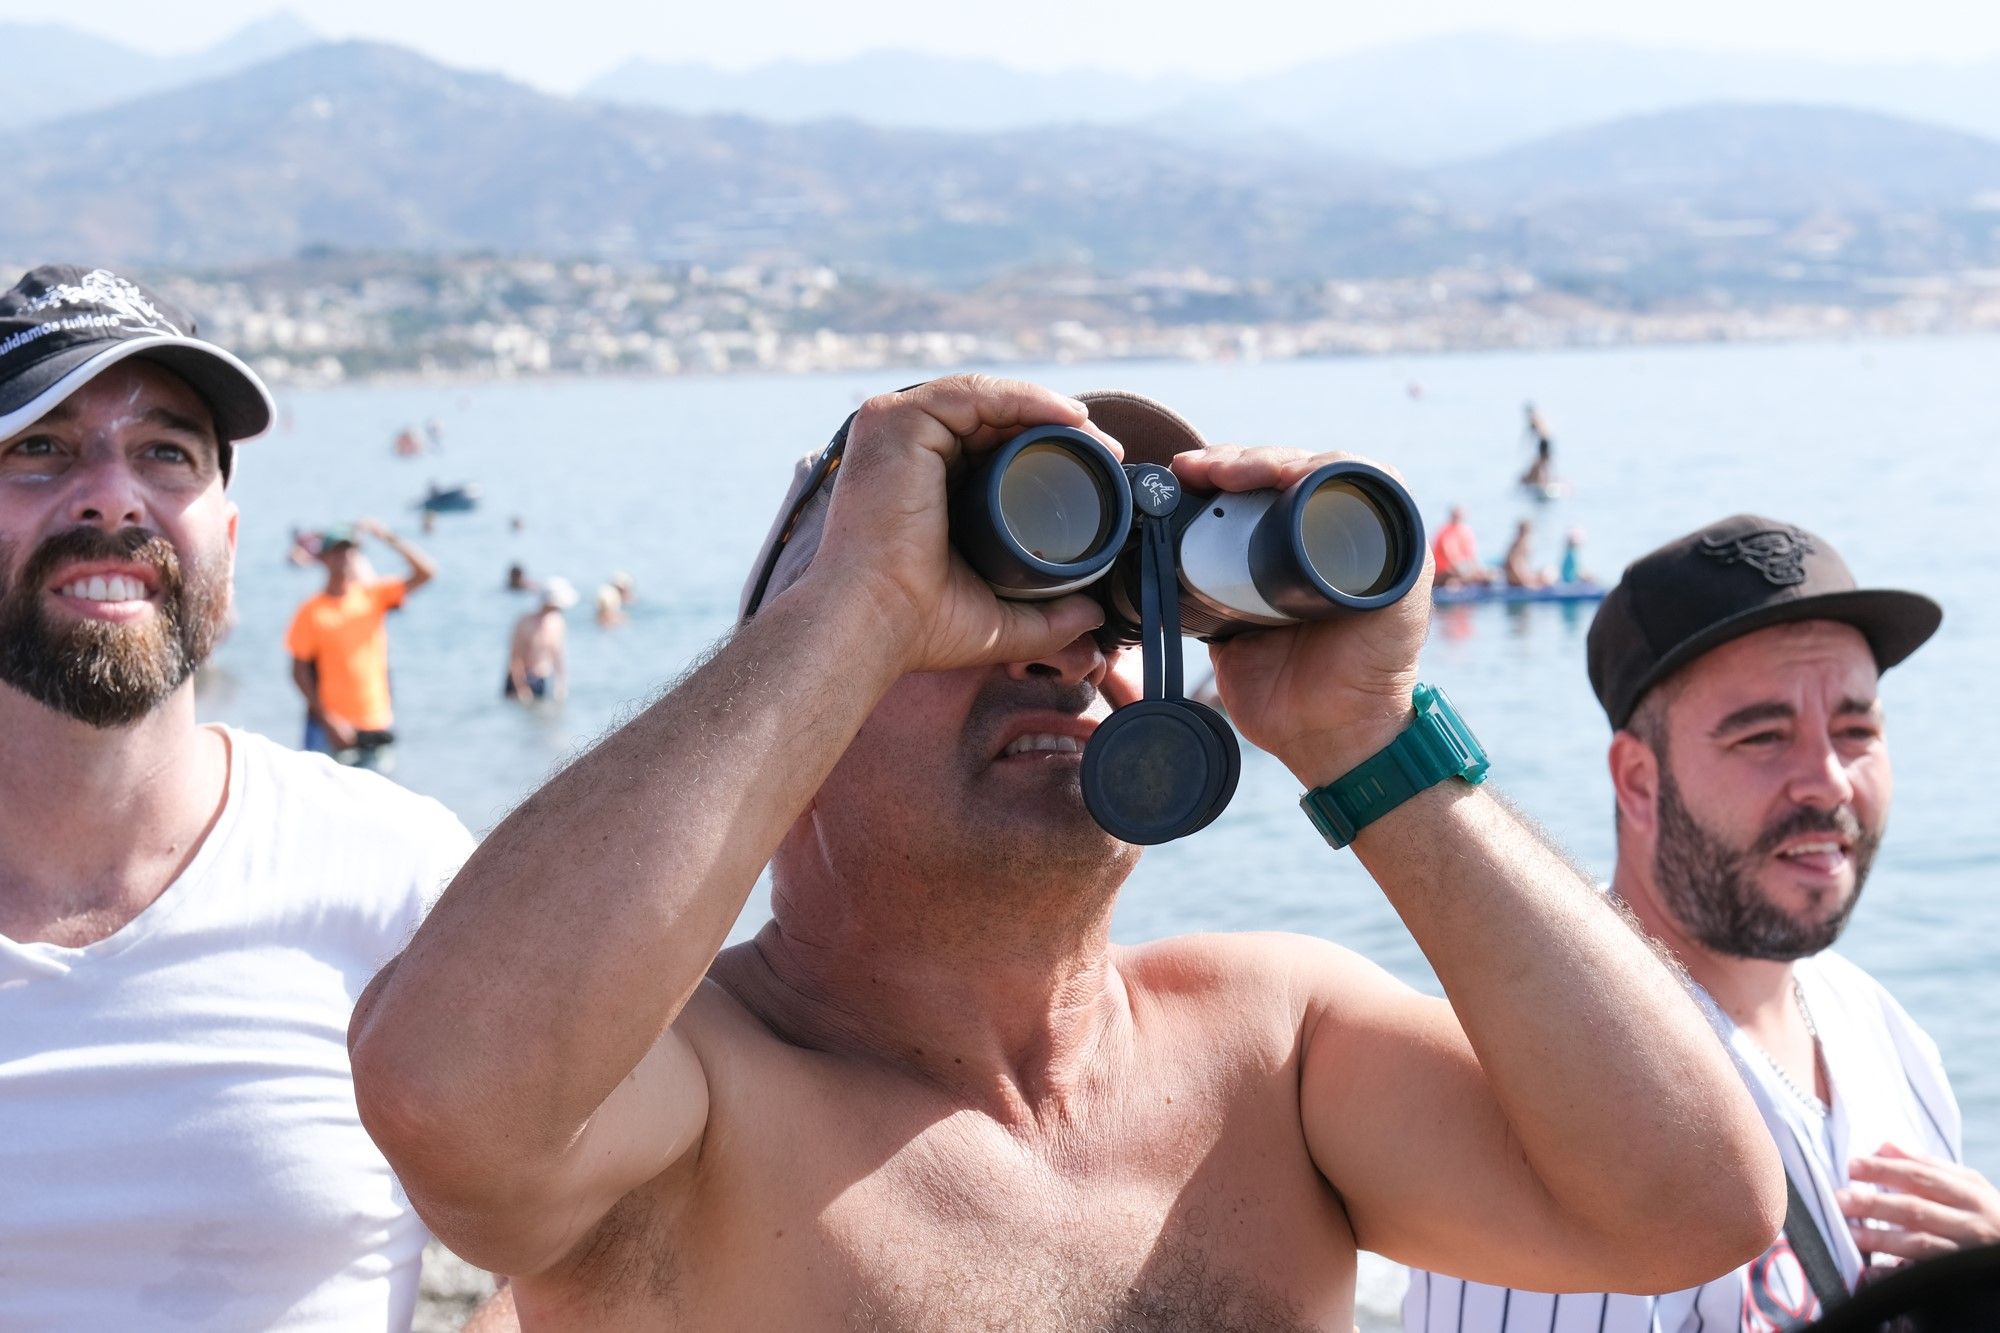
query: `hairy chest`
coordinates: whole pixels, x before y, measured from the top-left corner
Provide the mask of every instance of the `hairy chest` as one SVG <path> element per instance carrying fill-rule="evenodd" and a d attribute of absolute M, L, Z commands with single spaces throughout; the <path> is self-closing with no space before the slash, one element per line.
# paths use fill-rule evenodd
<path fill-rule="evenodd" d="M 1052 1333 L 1177 1333 L 1276 1333 L 1350 1327 L 1354 1251 L 1344 1214 L 1305 1153 L 1290 1092 L 1275 1080 L 1270 1089 L 1182 1089 L 1143 1095 L 1046 1137 L 1025 1142 L 975 1114 L 914 1112 L 905 1104 L 782 1099 L 766 1108 L 777 1114 L 711 1140 L 677 1207 L 651 1209 L 636 1199 L 600 1248 L 602 1259 L 571 1275 L 602 1297 L 608 1325 L 713 1329 L 796 1328 L 885 1333 L 1037 1329 Z"/>

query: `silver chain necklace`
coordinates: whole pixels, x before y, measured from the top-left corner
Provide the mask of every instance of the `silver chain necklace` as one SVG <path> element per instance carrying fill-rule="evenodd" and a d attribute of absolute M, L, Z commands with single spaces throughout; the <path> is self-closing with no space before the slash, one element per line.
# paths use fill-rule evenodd
<path fill-rule="evenodd" d="M 1752 1044 L 1781 1082 L 1798 1100 L 1822 1119 L 1830 1115 L 1830 1106 L 1812 1091 L 1801 1087 L 1762 1045 L 1753 1039 Z M 1805 1001 L 1802 986 L 1795 974 L 1792 987 L 1794 998 L 1812 1044 L 1815 1071 L 1820 1063 L 1820 1036 Z"/>

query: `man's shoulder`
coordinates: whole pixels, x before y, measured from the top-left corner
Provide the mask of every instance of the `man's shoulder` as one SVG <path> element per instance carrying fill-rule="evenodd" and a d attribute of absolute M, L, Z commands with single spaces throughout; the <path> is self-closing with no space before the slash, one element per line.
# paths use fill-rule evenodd
<path fill-rule="evenodd" d="M 1828 948 L 1799 962 L 1797 966 L 1802 970 L 1817 973 L 1833 984 L 1887 993 L 1879 981 L 1859 965 L 1834 949 Z"/>
<path fill-rule="evenodd" d="M 1886 986 L 1858 964 L 1831 948 L 1796 963 L 1797 969 L 1808 978 L 1808 984 L 1826 988 L 1839 996 L 1843 1003 L 1882 1004 L 1901 1012 L 1901 1007 Z"/>
<path fill-rule="evenodd" d="M 377 846 L 410 844 L 469 852 L 474 840 L 456 815 L 434 798 L 413 792 L 372 771 L 340 765 L 324 754 L 296 751 L 260 734 L 231 728 L 228 737 L 243 750 L 244 770 L 251 783 L 265 786 L 279 808 L 282 831 L 293 836 L 321 835 Z"/>
<path fill-rule="evenodd" d="M 1823 1003 L 1829 998 L 1845 1012 L 1851 1021 L 1866 1018 L 1880 1023 L 1893 1031 L 1899 1030 L 1920 1036 L 1924 1042 L 1931 1043 L 1930 1037 L 1884 984 L 1856 963 L 1833 950 L 1829 949 L 1799 963 L 1797 967 L 1807 980 L 1809 1003 L 1816 995 Z"/>
<path fill-rule="evenodd" d="M 1372 977 L 1380 969 L 1352 951 L 1321 938 L 1288 932 L 1264 931 L 1190 934 L 1119 948 L 1113 956 L 1129 981 L 1157 993 L 1226 995 L 1247 1000 L 1259 996 L 1306 1004 L 1348 982 Z"/>

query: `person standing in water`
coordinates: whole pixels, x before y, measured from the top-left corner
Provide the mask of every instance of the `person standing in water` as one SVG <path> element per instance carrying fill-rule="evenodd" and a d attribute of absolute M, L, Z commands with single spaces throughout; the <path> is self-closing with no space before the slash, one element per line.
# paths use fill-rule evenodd
<path fill-rule="evenodd" d="M 324 533 L 318 557 L 328 573 L 324 589 L 298 607 L 285 640 L 293 662 L 293 678 L 305 700 L 307 715 L 302 748 L 330 754 L 343 763 L 380 768 L 394 736 L 388 664 L 387 612 L 401 607 L 409 594 L 432 580 L 437 568 L 422 550 L 398 538 L 377 521 L 367 520 Z M 358 541 L 365 535 L 381 541 L 407 562 L 408 572 L 400 579 L 369 578 Z"/>
<path fill-rule="evenodd" d="M 562 700 L 567 694 L 566 621 L 564 613 L 577 603 L 577 594 L 567 579 L 555 575 L 545 582 L 540 607 L 517 620 L 511 638 L 504 697 L 524 703 L 546 699 Z"/>

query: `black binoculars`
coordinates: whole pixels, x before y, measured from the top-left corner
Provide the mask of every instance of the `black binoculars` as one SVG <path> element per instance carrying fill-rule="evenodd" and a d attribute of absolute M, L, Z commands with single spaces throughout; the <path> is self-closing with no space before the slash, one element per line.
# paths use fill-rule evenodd
<path fill-rule="evenodd" d="M 1148 464 L 1123 465 L 1098 439 L 1071 427 L 1040 425 L 991 450 L 955 488 L 950 515 L 952 544 L 1000 597 L 1040 601 L 1091 588 L 1105 605 L 1108 636 L 1123 644 L 1140 641 L 1140 560 L 1135 525 L 1141 515 L 1164 517 L 1175 550 L 1180 630 L 1204 640 L 1387 606 L 1405 596 L 1420 574 L 1425 546 L 1421 519 L 1408 492 L 1383 470 L 1357 460 L 1328 463 L 1283 491 L 1194 493 L 1183 490 L 1168 468 Z"/>
<path fill-rule="evenodd" d="M 1185 490 L 1169 468 L 1151 463 L 1124 465 L 1090 434 L 1065 426 L 1039 426 L 996 447 L 959 481 L 951 497 L 950 528 L 954 547 L 1000 597 L 1038 601 L 1087 590 L 1106 608 L 1102 642 L 1142 645 L 1146 697 L 1115 711 L 1097 730 L 1084 752 L 1082 781 L 1085 803 L 1100 826 L 1125 841 L 1153 845 L 1205 828 L 1228 803 L 1240 772 L 1240 750 L 1228 724 L 1215 710 L 1182 696 L 1180 636 L 1185 633 L 1207 640 L 1389 606 L 1409 592 L 1421 573 L 1426 545 L 1421 519 L 1409 493 L 1383 470 L 1354 460 L 1327 463 L 1284 490 L 1196 493 Z"/>

